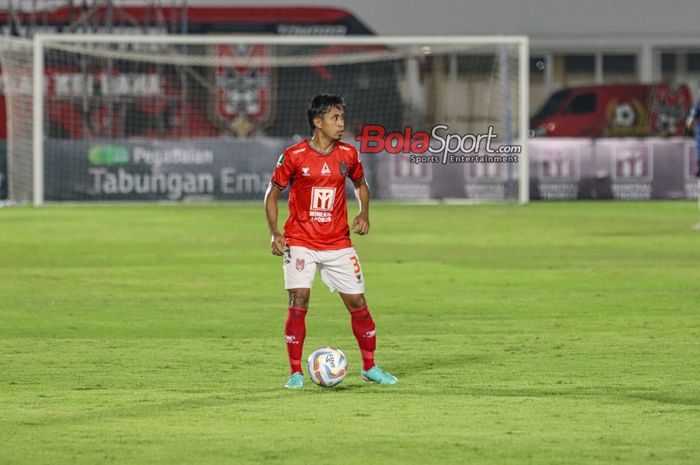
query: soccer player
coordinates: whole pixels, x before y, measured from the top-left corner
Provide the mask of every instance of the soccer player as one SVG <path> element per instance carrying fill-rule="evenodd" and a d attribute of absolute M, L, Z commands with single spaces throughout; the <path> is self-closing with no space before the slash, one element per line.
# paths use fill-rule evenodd
<path fill-rule="evenodd" d="M 324 94 L 313 97 L 307 111 L 312 137 L 286 149 L 280 157 L 265 196 L 265 210 L 271 238 L 271 253 L 283 257 L 283 269 L 285 285 L 289 295 L 288 314 L 285 327 L 285 336 L 291 372 L 285 387 L 295 389 L 303 387 L 302 350 L 306 332 L 305 321 L 312 285 L 318 268 L 322 279 L 331 291 L 337 291 L 350 314 L 352 330 L 359 345 L 363 361 L 362 378 L 379 384 L 395 384 L 398 380 L 375 364 L 376 330 L 364 296 L 364 281 L 359 258 L 351 243 L 347 215 L 345 182 L 348 177 L 353 182 L 361 210 L 352 223 L 353 230 L 358 236 L 369 233 L 369 191 L 357 150 L 353 146 L 340 141 L 344 128 L 345 101 L 341 96 Z M 290 190 L 288 203 L 289 215 L 282 234 L 278 228 L 278 202 L 280 195 L 288 186 Z"/>
<path fill-rule="evenodd" d="M 696 177 L 700 178 L 700 127 L 697 127 L 700 123 L 698 120 L 700 116 L 700 99 L 697 103 L 692 106 L 686 122 L 687 127 L 690 131 L 695 130 L 696 140 L 696 166 L 697 168 Z"/>

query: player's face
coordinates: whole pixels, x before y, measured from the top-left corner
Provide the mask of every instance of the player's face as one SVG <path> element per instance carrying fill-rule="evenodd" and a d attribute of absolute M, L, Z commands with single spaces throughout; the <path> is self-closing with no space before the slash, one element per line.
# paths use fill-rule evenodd
<path fill-rule="evenodd" d="M 319 119 L 322 127 L 316 129 L 332 140 L 338 140 L 342 137 L 344 129 L 344 111 L 336 107 L 333 107 Z"/>

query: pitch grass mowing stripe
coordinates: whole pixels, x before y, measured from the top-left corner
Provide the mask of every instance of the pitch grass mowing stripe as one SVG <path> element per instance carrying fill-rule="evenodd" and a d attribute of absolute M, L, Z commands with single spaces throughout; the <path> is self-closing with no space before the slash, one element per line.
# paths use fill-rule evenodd
<path fill-rule="evenodd" d="M 398 386 L 373 386 L 359 379 L 360 362 L 347 314 L 318 279 L 312 294 L 305 356 L 318 346 L 335 345 L 347 354 L 351 374 L 338 388 L 320 389 L 309 382 L 299 393 L 284 390 L 287 371 L 282 329 L 286 305 L 279 260 L 271 256 L 260 204 L 96 206 L 0 209 L 0 464 L 181 463 L 306 463 L 314 457 L 331 457 L 338 463 L 653 464 L 695 464 L 700 453 L 699 287 L 700 237 L 689 229 L 698 219 L 692 202 L 598 203 L 536 203 L 525 207 L 501 205 L 468 206 L 372 204 L 372 233 L 355 241 L 366 274 L 368 302 L 378 325 L 378 361 L 401 379 Z"/>

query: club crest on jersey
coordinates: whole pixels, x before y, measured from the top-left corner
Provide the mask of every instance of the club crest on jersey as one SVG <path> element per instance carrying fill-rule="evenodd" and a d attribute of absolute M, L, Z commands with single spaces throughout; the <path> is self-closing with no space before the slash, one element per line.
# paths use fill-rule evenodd
<path fill-rule="evenodd" d="M 302 175 L 305 176 L 305 177 L 310 175 L 310 168 L 308 167 L 302 167 Z"/>
<path fill-rule="evenodd" d="M 297 257 L 296 262 L 296 270 L 300 272 L 301 272 L 304 270 L 305 264 L 305 259 L 298 259 Z"/>
<path fill-rule="evenodd" d="M 348 166 L 347 162 L 341 161 L 339 163 L 339 170 L 342 176 L 346 176 L 348 171 Z"/>
<path fill-rule="evenodd" d="M 269 47 L 265 45 L 235 44 L 237 45 L 221 44 L 213 47 L 212 54 L 222 59 L 222 64 L 213 69 L 214 79 L 216 86 L 210 93 L 210 119 L 220 127 L 230 130 L 238 134 L 246 135 L 268 123 L 272 115 L 273 89 L 273 74 L 270 68 L 260 65 L 249 66 L 247 60 L 259 58 L 260 62 L 269 55 Z"/>
<path fill-rule="evenodd" d="M 331 173 L 331 172 L 330 168 L 329 168 L 327 163 L 324 163 L 324 165 L 321 171 L 321 174 L 324 175 L 330 175 Z"/>

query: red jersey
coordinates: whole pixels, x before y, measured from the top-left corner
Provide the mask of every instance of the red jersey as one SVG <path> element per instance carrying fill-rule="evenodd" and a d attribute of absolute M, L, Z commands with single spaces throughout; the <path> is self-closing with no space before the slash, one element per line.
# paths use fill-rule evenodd
<path fill-rule="evenodd" d="M 319 152 L 306 140 L 284 150 L 272 177 L 272 184 L 282 190 L 291 185 L 288 204 L 290 213 L 284 227 L 284 232 L 287 245 L 301 246 L 314 250 L 336 250 L 352 246 L 347 218 L 346 189 L 346 178 L 350 178 L 355 184 L 363 179 L 364 174 L 357 150 L 351 145 L 340 141 L 336 142 L 332 150 L 326 154 Z"/>

